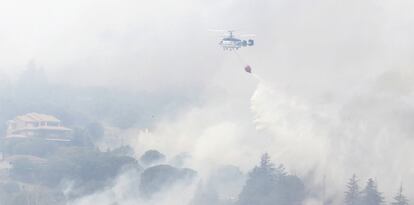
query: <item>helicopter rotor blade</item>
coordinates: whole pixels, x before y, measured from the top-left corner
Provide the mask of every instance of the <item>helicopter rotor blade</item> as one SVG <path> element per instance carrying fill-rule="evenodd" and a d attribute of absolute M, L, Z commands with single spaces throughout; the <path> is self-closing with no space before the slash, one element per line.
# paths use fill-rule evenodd
<path fill-rule="evenodd" d="M 208 29 L 208 31 L 212 32 L 216 32 L 231 33 L 235 33 L 239 31 L 236 29 L 224 30 L 226 29 Z"/>
<path fill-rule="evenodd" d="M 208 29 L 208 31 L 213 32 L 228 32 L 226 30 L 216 29 Z"/>
<path fill-rule="evenodd" d="M 244 37 L 256 37 L 256 34 L 242 34 L 239 36 Z"/>

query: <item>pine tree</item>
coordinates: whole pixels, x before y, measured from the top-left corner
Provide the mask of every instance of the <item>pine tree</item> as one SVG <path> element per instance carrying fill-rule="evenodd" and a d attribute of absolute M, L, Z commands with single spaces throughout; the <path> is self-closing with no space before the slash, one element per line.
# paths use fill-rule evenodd
<path fill-rule="evenodd" d="M 269 155 L 266 153 L 262 155 L 259 166 L 257 166 L 251 171 L 244 187 L 239 196 L 239 199 L 236 205 L 272 205 L 276 204 L 293 205 L 301 204 L 305 196 L 305 190 L 303 182 L 298 177 L 290 175 L 286 172 L 284 167 L 281 165 L 277 167 L 271 162 Z"/>
<path fill-rule="evenodd" d="M 345 193 L 345 205 L 358 205 L 360 202 L 360 192 L 358 182 L 358 180 L 355 174 L 350 179 L 347 185 L 348 190 Z"/>
<path fill-rule="evenodd" d="M 270 174 L 277 180 L 278 180 L 288 175 L 283 164 L 278 165 L 280 166 L 275 167 L 275 164 L 271 162 L 271 161 L 270 157 L 268 153 L 266 153 L 262 155 L 260 165 L 258 168 L 260 170 Z"/>
<path fill-rule="evenodd" d="M 260 166 L 259 168 L 261 168 L 267 171 L 273 171 L 274 169 L 274 164 L 271 162 L 270 157 L 268 153 L 264 153 L 261 157 Z"/>
<path fill-rule="evenodd" d="M 409 205 L 408 200 L 405 196 L 404 194 L 403 196 L 403 190 L 402 186 L 401 186 L 399 191 L 395 197 L 394 198 L 395 201 L 390 204 L 393 205 Z"/>
<path fill-rule="evenodd" d="M 362 205 L 382 205 L 384 202 L 384 198 L 381 193 L 377 190 L 377 185 L 375 181 L 371 178 L 369 178 L 365 188 L 362 193 L 362 201 L 361 199 Z"/>
<path fill-rule="evenodd" d="M 239 205 L 248 205 L 253 204 L 262 205 L 266 205 L 271 202 L 266 200 L 271 197 L 268 197 L 272 195 L 272 191 L 277 181 L 275 175 L 275 165 L 271 162 L 270 157 L 266 152 L 261 157 L 259 166 L 254 167 L 254 169 L 249 173 L 249 177 L 244 188 L 243 189 L 239 197 Z"/>

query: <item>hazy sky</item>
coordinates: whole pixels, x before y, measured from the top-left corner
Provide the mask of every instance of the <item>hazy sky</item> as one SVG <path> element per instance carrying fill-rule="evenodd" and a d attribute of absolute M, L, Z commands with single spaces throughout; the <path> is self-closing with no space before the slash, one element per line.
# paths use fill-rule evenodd
<path fill-rule="evenodd" d="M 276 80 L 284 80 L 296 83 L 323 83 L 343 85 L 352 82 L 369 78 L 395 64 L 401 66 L 411 62 L 409 54 L 413 47 L 411 37 L 413 33 L 411 9 L 414 4 L 408 0 L 394 1 L 353 0 L 347 1 L 331 1 L 325 0 L 309 1 L 301 0 L 289 1 L 285 0 L 275 1 L 266 0 L 258 1 L 249 0 L 191 1 L 187 0 L 173 1 L 162 0 L 152 1 L 113 0 L 63 1 L 42 0 L 36 1 L 22 0 L 0 2 L 0 52 L 2 73 L 19 73 L 30 60 L 34 60 L 47 71 L 56 80 L 84 84 L 98 84 L 133 85 L 138 89 L 151 89 L 162 86 L 192 85 L 207 82 L 223 69 L 226 62 L 234 67 L 243 67 L 235 62 L 234 55 L 222 52 L 217 45 L 219 35 L 206 31 L 210 29 L 238 29 L 242 32 L 257 34 L 255 47 L 241 52 L 247 62 L 254 65 L 255 72 L 260 72 Z M 233 70 L 227 74 L 237 72 L 235 68 L 225 68 Z"/>

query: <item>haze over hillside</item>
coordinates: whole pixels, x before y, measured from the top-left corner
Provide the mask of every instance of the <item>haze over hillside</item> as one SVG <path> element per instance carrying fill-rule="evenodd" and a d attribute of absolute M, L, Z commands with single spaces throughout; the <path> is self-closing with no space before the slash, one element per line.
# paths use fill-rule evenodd
<path fill-rule="evenodd" d="M 83 205 L 98 201 L 102 204 L 194 204 L 268 204 L 280 199 L 256 195 L 262 188 L 282 198 L 288 193 L 294 193 L 288 204 L 344 204 L 346 185 L 354 173 L 359 179 L 360 190 L 365 189 L 370 177 L 389 204 L 402 184 L 407 198 L 413 200 L 414 165 L 411 159 L 413 142 L 414 102 L 413 87 L 414 78 L 412 52 L 414 48 L 414 16 L 412 12 L 414 5 L 411 1 L 359 0 L 340 1 L 318 0 L 314 1 L 264 0 L 167 1 L 95 0 L 87 1 L 18 0 L 0 3 L 0 137 L 6 138 L 6 123 L 17 116 L 36 112 L 55 116 L 73 131 L 70 144 L 54 145 L 35 140 L 2 143 L 2 151 L 18 163 L 6 166 L 7 174 L 0 176 L 0 196 L 10 204 L 27 204 L 38 196 L 47 196 L 48 203 Z M 255 46 L 240 49 L 237 54 L 223 51 L 219 46 L 220 34 L 209 32 L 210 29 L 235 29 L 240 33 L 255 33 Z M 141 159 L 149 149 L 160 160 L 153 163 Z M 267 188 L 264 182 L 277 176 L 281 180 Z M 268 153 L 273 163 L 263 163 L 263 153 Z M 247 63 L 252 67 L 253 75 L 242 70 Z M 286 172 L 278 168 L 282 163 Z M 260 186 L 254 187 L 255 179 Z"/>

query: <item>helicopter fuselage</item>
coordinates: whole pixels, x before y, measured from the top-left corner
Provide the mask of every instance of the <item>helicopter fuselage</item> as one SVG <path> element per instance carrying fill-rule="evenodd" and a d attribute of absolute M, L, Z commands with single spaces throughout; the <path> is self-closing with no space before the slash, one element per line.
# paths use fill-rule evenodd
<path fill-rule="evenodd" d="M 229 38 L 224 38 L 224 39 L 220 41 L 219 45 L 220 45 L 224 48 L 222 49 L 229 50 L 238 49 L 243 46 L 242 40 L 232 37 L 227 37 Z"/>
<path fill-rule="evenodd" d="M 250 40 L 243 40 L 233 37 L 233 36 L 231 33 L 230 36 L 222 39 L 219 44 L 219 45 L 223 47 L 224 50 L 232 50 L 236 49 L 236 50 L 242 47 L 251 46 L 255 45 L 254 44 L 254 40 L 248 39 Z"/>

